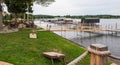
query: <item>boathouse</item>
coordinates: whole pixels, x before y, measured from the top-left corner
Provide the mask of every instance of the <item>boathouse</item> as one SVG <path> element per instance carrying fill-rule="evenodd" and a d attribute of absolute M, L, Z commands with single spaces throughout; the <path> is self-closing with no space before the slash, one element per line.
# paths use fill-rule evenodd
<path fill-rule="evenodd" d="M 94 27 L 98 28 L 100 26 L 97 24 L 95 24 L 100 22 L 100 19 L 96 18 L 82 18 L 81 21 L 81 26 L 87 29 L 93 28 Z"/>
<path fill-rule="evenodd" d="M 86 24 L 93 23 L 99 23 L 100 21 L 100 19 L 96 18 L 82 18 L 81 21 L 81 23 L 88 23 Z"/>

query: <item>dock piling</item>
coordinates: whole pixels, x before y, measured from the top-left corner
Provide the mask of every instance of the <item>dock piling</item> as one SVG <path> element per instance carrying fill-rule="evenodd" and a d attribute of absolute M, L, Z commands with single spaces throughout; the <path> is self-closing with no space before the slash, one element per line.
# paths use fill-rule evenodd
<path fill-rule="evenodd" d="M 88 48 L 89 53 L 90 51 L 90 65 L 108 65 L 108 56 L 110 55 L 110 51 L 108 51 L 108 47 L 104 45 L 100 44 L 91 44 Z"/>

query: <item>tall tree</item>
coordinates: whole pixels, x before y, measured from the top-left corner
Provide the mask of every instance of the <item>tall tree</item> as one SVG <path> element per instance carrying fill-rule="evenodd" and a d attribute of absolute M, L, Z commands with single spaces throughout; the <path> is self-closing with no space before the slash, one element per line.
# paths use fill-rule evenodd
<path fill-rule="evenodd" d="M 27 10 L 26 11 L 27 5 L 24 1 L 25 0 L 5 0 L 5 4 L 6 4 L 8 8 L 8 12 L 14 14 L 15 21 L 17 21 L 17 17 L 19 13 L 25 13 Z"/>

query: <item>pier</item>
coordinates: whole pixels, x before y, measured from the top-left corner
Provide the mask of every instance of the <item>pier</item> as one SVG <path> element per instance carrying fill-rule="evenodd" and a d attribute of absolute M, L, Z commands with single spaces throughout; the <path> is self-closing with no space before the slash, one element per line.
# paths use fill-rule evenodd
<path fill-rule="evenodd" d="M 51 29 L 48 31 L 55 32 L 84 32 L 96 34 L 110 35 L 116 35 L 120 33 L 120 29 L 110 29 L 96 28 L 91 28 L 93 29 L 88 28 L 84 29 L 86 28 L 82 29 L 77 29 L 79 28 L 75 29 L 69 29 L 63 26 L 61 27 L 63 28 L 57 28 L 57 27 L 53 29 L 51 26 Z"/>
<path fill-rule="evenodd" d="M 112 35 L 115 36 L 113 35 L 117 36 L 120 32 L 120 29 L 118 27 L 117 22 L 114 27 L 108 24 L 109 25 L 103 26 L 99 25 L 99 24 L 99 19 L 82 19 L 81 22 L 75 22 L 71 19 L 69 24 L 69 20 L 65 20 L 65 21 L 64 23 L 64 18 L 62 22 L 60 20 L 60 22 L 56 20 L 51 20 L 45 21 L 43 22 L 47 24 L 43 27 L 43 28 L 47 30 L 47 31 L 56 32 L 82 32 L 96 34 L 100 35 L 98 34 L 103 35 Z M 42 24 L 41 21 L 40 23 Z M 96 24 L 97 22 L 98 24 Z"/>

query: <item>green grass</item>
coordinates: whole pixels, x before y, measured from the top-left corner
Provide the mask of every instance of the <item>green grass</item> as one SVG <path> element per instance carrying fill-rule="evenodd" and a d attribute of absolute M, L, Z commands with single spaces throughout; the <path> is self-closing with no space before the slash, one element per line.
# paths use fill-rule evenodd
<path fill-rule="evenodd" d="M 29 33 L 32 31 L 28 29 L 20 29 L 20 31 L 18 32 L 4 34 L 0 34 L 0 61 L 3 61 L 15 64 L 16 65 L 51 65 L 51 63 L 50 59 L 46 58 L 42 55 L 43 52 L 54 51 L 58 51 L 56 52 L 62 53 L 66 55 L 66 59 L 67 63 L 68 63 L 83 53 L 84 53 L 85 50 L 82 48 L 76 45 L 71 42 L 67 41 L 59 36 L 55 34 L 50 32 L 42 31 L 36 32 L 36 33 L 38 37 L 37 39 L 30 39 L 29 37 Z M 58 60 L 56 62 L 55 60 L 55 65 L 63 65 L 63 63 Z M 84 63 L 89 61 L 88 59 L 83 61 L 86 61 L 79 64 L 84 65 L 90 65 L 88 64 Z"/>
<path fill-rule="evenodd" d="M 89 56 L 91 55 L 87 55 L 86 57 L 79 62 L 78 63 L 77 65 L 90 65 L 90 60 L 89 62 L 90 58 Z"/>

